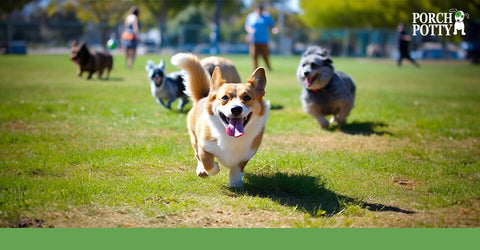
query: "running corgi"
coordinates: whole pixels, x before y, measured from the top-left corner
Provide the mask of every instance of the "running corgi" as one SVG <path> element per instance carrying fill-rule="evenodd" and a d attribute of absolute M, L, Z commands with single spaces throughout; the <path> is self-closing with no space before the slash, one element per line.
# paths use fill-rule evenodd
<path fill-rule="evenodd" d="M 227 83 L 218 67 L 215 68 L 211 77 L 194 54 L 180 53 L 173 56 L 171 60 L 172 64 L 186 71 L 185 79 L 186 91 L 194 103 L 187 117 L 187 124 L 191 142 L 195 152 L 195 156 L 198 162 L 196 172 L 199 177 L 213 176 L 221 170 L 214 160 L 215 156 L 221 164 L 229 169 L 229 186 L 233 188 L 242 188 L 242 173 L 250 158 L 254 156 L 261 143 L 270 107 L 269 102 L 264 100 L 266 81 L 264 68 L 257 68 L 245 83 Z"/>

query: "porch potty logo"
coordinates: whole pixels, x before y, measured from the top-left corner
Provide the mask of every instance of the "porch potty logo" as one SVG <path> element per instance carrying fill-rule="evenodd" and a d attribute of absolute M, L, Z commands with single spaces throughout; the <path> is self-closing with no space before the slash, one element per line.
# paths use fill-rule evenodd
<path fill-rule="evenodd" d="M 466 35 L 465 30 L 464 18 L 469 18 L 469 14 L 457 9 L 453 8 L 446 13 L 424 13 L 426 12 L 418 13 L 412 13 L 413 18 L 412 25 L 412 36 L 416 36 L 419 32 L 423 36 L 447 36 L 460 34 L 464 36 Z"/>

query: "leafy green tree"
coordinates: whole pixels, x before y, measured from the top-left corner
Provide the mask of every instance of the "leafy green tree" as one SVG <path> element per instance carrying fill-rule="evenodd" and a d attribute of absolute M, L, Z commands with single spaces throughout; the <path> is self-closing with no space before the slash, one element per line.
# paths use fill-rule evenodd
<path fill-rule="evenodd" d="M 305 13 L 301 17 L 305 24 L 311 27 L 348 28 L 367 28 L 374 27 L 378 28 L 395 27 L 399 22 L 408 23 L 412 22 L 412 12 L 447 12 L 451 8 L 461 9 L 470 13 L 470 16 L 479 17 L 480 4 L 480 0 L 424 0 L 420 1 L 412 0 L 332 0 L 313 1 L 305 0 L 301 2 L 301 6 Z"/>
<path fill-rule="evenodd" d="M 189 5 L 186 9 L 182 11 L 172 20 L 170 25 L 179 32 L 177 34 L 179 35 L 182 43 L 187 44 L 197 44 L 203 42 L 207 41 L 201 41 L 201 32 L 204 27 L 205 29 L 205 24 L 204 19 L 202 13 L 199 8 L 194 5 Z"/>
<path fill-rule="evenodd" d="M 175 20 L 178 20 L 177 14 L 178 15 L 190 6 L 194 6 L 201 12 L 202 22 L 197 24 L 204 25 L 213 22 L 220 27 L 220 19 L 228 21 L 231 18 L 240 14 L 239 11 L 243 5 L 242 0 L 230 0 L 226 1 L 222 0 L 184 0 L 180 1 L 176 0 L 135 0 L 135 2 L 148 12 L 148 16 L 141 16 L 140 20 L 144 22 L 155 23 L 159 26 L 162 37 L 162 42 L 164 45 L 168 42 L 165 35 L 169 27 L 175 26 Z"/>
<path fill-rule="evenodd" d="M 127 11 L 132 5 L 131 0 L 104 1 L 86 0 L 75 0 L 78 4 L 77 15 L 80 20 L 87 22 L 99 23 L 106 24 L 115 25 L 121 22 Z"/>
<path fill-rule="evenodd" d="M 165 39 L 167 31 L 167 21 L 174 17 L 176 15 L 193 1 L 189 0 L 177 1 L 179 0 L 138 0 L 134 1 L 141 7 L 141 11 L 146 13 L 148 15 L 141 15 L 140 18 L 141 22 L 150 23 L 154 25 L 158 25 L 161 34 L 162 40 L 162 45 L 167 45 L 167 39 Z"/>
<path fill-rule="evenodd" d="M 103 1 L 89 0 L 54 0 L 50 2 L 49 11 L 50 15 L 58 11 L 62 8 L 64 8 L 75 12 L 78 19 L 83 22 L 91 22 L 100 25 L 101 38 L 103 46 L 109 37 L 112 27 L 120 23 L 122 23 L 127 11 L 132 5 L 132 1 L 130 0 Z"/>
<path fill-rule="evenodd" d="M 4 0 L 0 1 L 0 20 L 6 19 L 8 14 L 17 9 L 21 9 L 24 5 L 30 2 L 30 0 Z"/>

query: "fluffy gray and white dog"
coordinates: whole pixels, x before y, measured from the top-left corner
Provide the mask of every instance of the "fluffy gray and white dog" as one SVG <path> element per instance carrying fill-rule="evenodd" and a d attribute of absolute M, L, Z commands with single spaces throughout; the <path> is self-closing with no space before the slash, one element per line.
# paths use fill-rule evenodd
<path fill-rule="evenodd" d="M 183 75 L 181 71 L 173 72 L 165 75 L 165 63 L 163 58 L 157 66 L 152 60 L 148 61 L 145 67 L 151 84 L 151 91 L 152 95 L 158 103 L 167 108 L 167 109 L 171 109 L 171 103 L 175 101 L 177 98 L 181 98 L 178 104 L 178 110 L 182 110 L 184 106 L 188 103 L 188 96 L 184 93 L 185 89 L 183 82 Z"/>
<path fill-rule="evenodd" d="M 302 54 L 297 71 L 297 79 L 303 86 L 301 97 L 303 108 L 306 112 L 315 118 L 323 129 L 329 128 L 329 122 L 325 117 L 332 114 L 332 119 L 340 126 L 346 124 L 346 119 L 354 105 L 355 94 L 356 88 L 354 83 L 350 76 L 340 71 L 335 71 L 333 63 L 328 54 L 328 51 L 318 46 L 311 46 Z"/>

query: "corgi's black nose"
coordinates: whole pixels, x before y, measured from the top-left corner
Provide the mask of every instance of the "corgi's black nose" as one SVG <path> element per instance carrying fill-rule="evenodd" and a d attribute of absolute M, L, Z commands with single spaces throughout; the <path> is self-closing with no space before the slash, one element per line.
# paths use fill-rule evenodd
<path fill-rule="evenodd" d="M 305 71 L 304 74 L 305 77 L 308 77 L 310 73 L 309 71 Z"/>
<path fill-rule="evenodd" d="M 239 115 L 241 114 L 243 110 L 241 106 L 236 106 L 232 108 L 231 111 L 233 115 Z"/>

